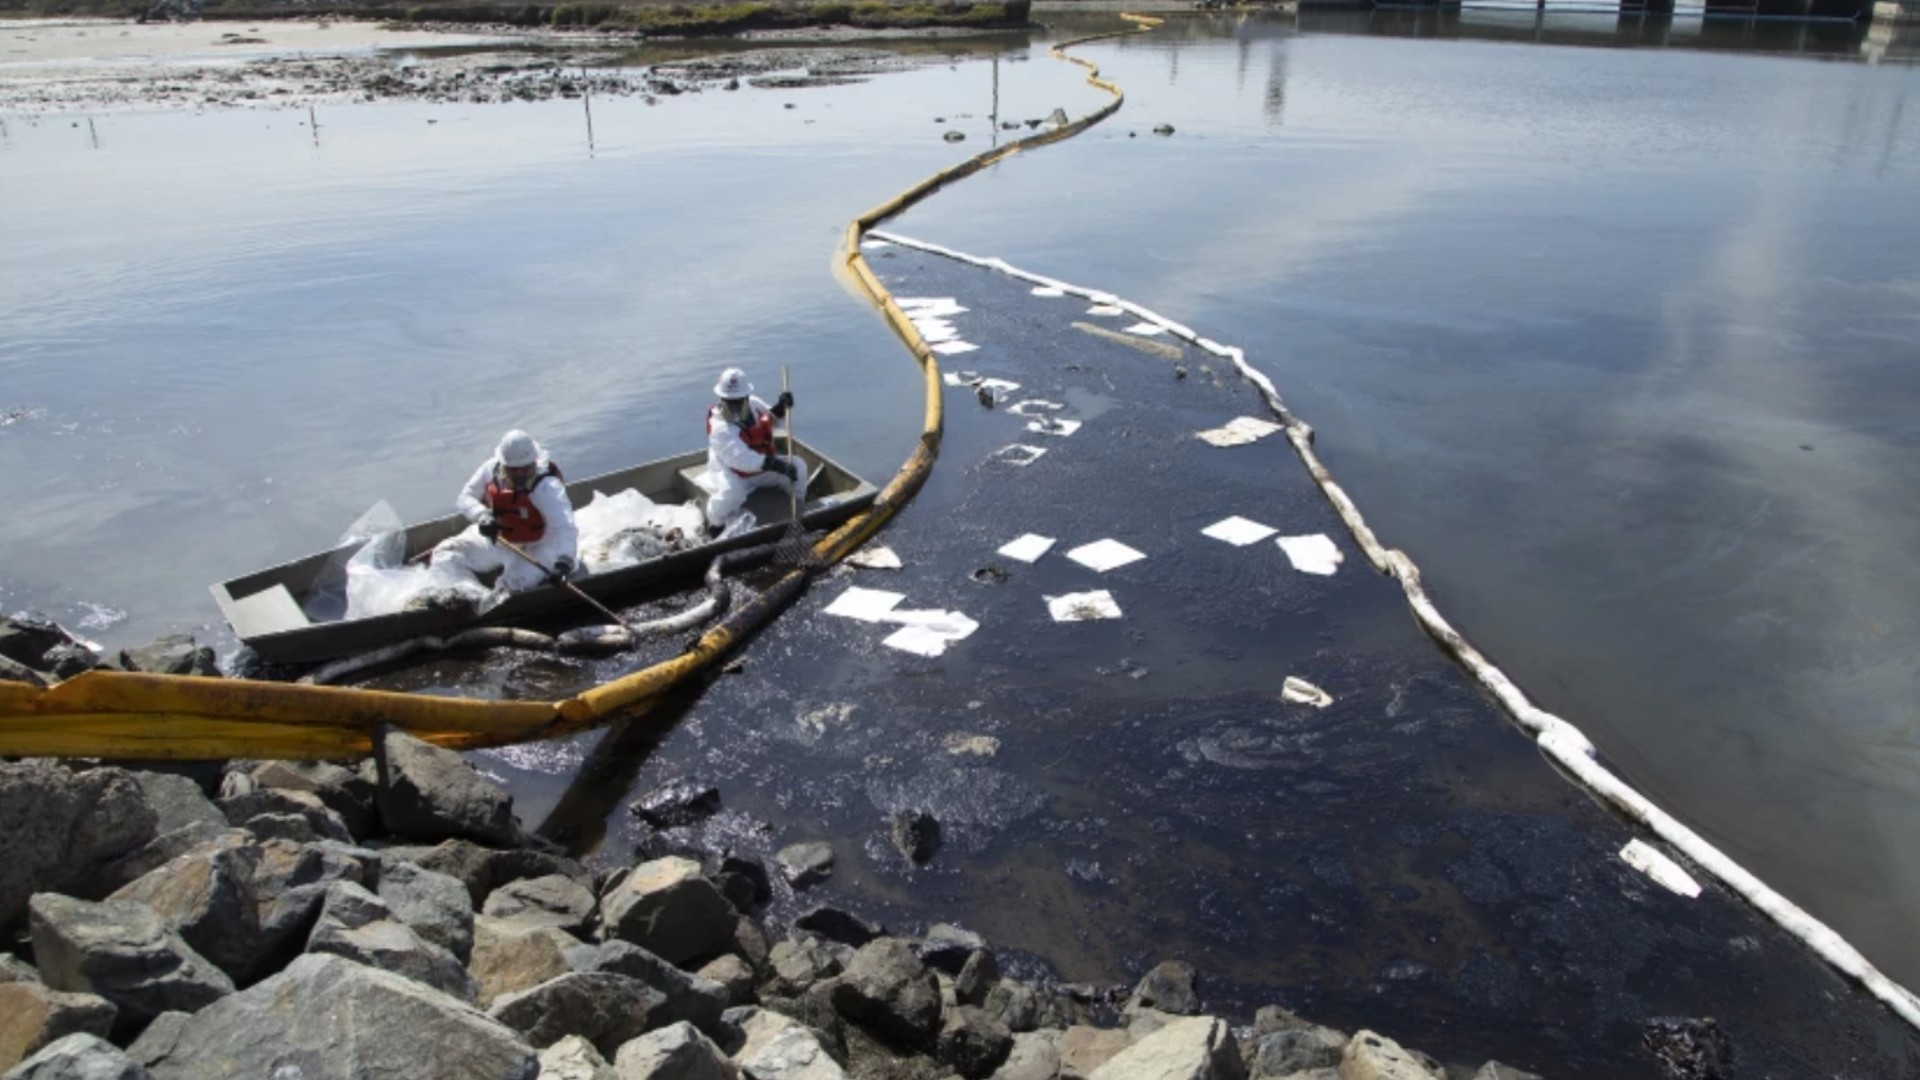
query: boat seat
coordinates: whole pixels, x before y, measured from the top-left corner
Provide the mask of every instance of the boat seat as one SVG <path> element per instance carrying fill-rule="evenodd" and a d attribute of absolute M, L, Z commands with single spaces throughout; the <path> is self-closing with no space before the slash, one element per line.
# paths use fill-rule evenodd
<path fill-rule="evenodd" d="M 230 624 L 238 636 L 243 639 L 308 627 L 312 623 L 285 585 L 278 583 L 269 588 L 235 600 L 228 607 L 227 614 Z"/>

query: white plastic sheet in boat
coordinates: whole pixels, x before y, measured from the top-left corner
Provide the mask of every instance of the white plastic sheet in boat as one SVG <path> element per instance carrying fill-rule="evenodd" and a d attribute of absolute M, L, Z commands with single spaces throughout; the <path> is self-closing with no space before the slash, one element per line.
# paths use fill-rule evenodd
<path fill-rule="evenodd" d="M 1334 574 L 1344 557 L 1332 540 L 1323 533 L 1303 536 L 1280 537 L 1277 542 L 1296 570 L 1317 575 L 1328 576 Z"/>
<path fill-rule="evenodd" d="M 1277 533 L 1277 529 L 1237 516 L 1231 516 L 1201 530 L 1203 535 L 1238 546 L 1245 546 L 1265 539 Z"/>
<path fill-rule="evenodd" d="M 1090 621 L 1121 618 L 1123 613 L 1108 590 L 1096 590 L 1087 592 L 1045 597 L 1051 617 L 1057 622 Z"/>
<path fill-rule="evenodd" d="M 1031 564 L 1046 554 L 1057 541 L 1053 538 L 1030 533 L 1021 536 L 999 548 L 997 553 L 1008 558 Z"/>
<path fill-rule="evenodd" d="M 1620 857 L 1629 865 L 1650 877 L 1657 883 L 1677 894 L 1691 898 L 1697 898 L 1701 891 L 1700 885 L 1683 869 L 1669 857 L 1638 839 L 1633 839 L 1620 851 Z"/>
<path fill-rule="evenodd" d="M 1146 558 L 1145 554 L 1125 544 L 1113 539 L 1103 539 L 1075 548 L 1067 553 L 1068 558 L 1098 572 L 1103 573 Z"/>

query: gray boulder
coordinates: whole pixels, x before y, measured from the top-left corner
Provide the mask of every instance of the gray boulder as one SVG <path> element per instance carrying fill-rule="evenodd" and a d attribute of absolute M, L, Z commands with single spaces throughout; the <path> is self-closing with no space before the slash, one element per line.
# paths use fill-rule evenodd
<path fill-rule="evenodd" d="M 220 675 L 211 647 L 199 646 L 191 635 L 165 635 L 144 647 L 120 651 L 118 659 L 125 671 L 153 674 L 215 676 Z"/>
<path fill-rule="evenodd" d="M 1421 1060 L 1421 1056 L 1383 1035 L 1364 1029 L 1355 1034 L 1344 1049 L 1339 1071 L 1340 1080 L 1444 1080 L 1442 1073 Z"/>
<path fill-rule="evenodd" d="M 756 973 L 764 971 L 768 966 L 770 954 L 770 945 L 764 930 L 752 917 L 742 915 L 737 919 L 729 951 L 740 958 Z"/>
<path fill-rule="evenodd" d="M 814 908 L 793 919 L 793 927 L 857 949 L 886 934 L 886 928 L 838 908 L 823 905 Z"/>
<path fill-rule="evenodd" d="M 1544 1080 L 1539 1075 L 1509 1066 L 1494 1060 L 1490 1060 L 1482 1065 L 1474 1074 L 1472 1080 Z"/>
<path fill-rule="evenodd" d="M 934 975 L 925 968 L 907 941 L 884 937 L 859 948 L 845 972 L 832 986 L 830 999 L 835 1010 L 845 1018 L 866 1027 L 885 1038 L 914 1047 L 932 1047 L 941 1028 L 941 995 Z"/>
<path fill-rule="evenodd" d="M 164 1013 L 154 1019 L 134 1042 L 126 1048 L 127 1057 L 151 1071 L 170 1057 L 192 1018 L 191 1014 L 176 1011 Z"/>
<path fill-rule="evenodd" d="M 7 953 L 0 953 L 0 984 L 15 982 L 25 982 L 40 983 L 38 972 L 28 963 Z"/>
<path fill-rule="evenodd" d="M 984 1005 L 991 991 L 999 982 L 1001 977 L 996 958 L 990 950 L 981 949 L 975 951 L 968 959 L 955 979 L 954 988 L 956 999 L 963 1004 L 975 1006 Z"/>
<path fill-rule="evenodd" d="M 192 949 L 149 906 L 124 900 L 91 903 L 53 894 L 38 894 L 31 899 L 29 912 L 33 949 L 44 983 L 57 991 L 95 994 L 113 1003 L 118 1010 L 113 1033 L 122 1039 L 136 1034 L 153 1018 L 166 1011 L 194 1012 L 233 992 L 235 986 L 227 974 Z"/>
<path fill-rule="evenodd" d="M 1060 1044 L 1063 1033 L 1056 1031 L 1013 1034 L 1011 1049 L 1006 1059 L 994 1073 L 992 1080 L 1055 1080 L 1061 1074 Z"/>
<path fill-rule="evenodd" d="M 1195 988 L 1196 974 L 1193 968 L 1184 962 L 1168 961 L 1158 965 L 1143 977 L 1125 1004 L 1123 1011 L 1131 1012 L 1142 1007 L 1177 1015 L 1197 1015 L 1200 1010 L 1200 1001 Z"/>
<path fill-rule="evenodd" d="M 479 983 L 450 951 L 424 940 L 410 927 L 399 921 L 379 898 L 351 881 L 332 884 L 307 945 L 308 953 L 330 953 L 418 981 L 469 1003 L 478 1000 Z"/>
<path fill-rule="evenodd" d="M 1127 1048 L 1133 1042 L 1125 1031 L 1099 1028 L 1083 1025 L 1074 1025 L 1065 1030 L 1058 1045 L 1059 1074 L 1062 1080 L 1088 1080 L 1098 1069 Z"/>
<path fill-rule="evenodd" d="M 1064 994 L 1024 982 L 1004 978 L 991 986 L 982 1008 L 1002 1020 L 1015 1034 L 1049 1028 L 1063 1029 L 1086 1020 L 1086 1010 Z"/>
<path fill-rule="evenodd" d="M 539 1080 L 616 1080 L 612 1067 L 590 1042 L 578 1036 L 567 1036 L 541 1052 L 539 1056 L 540 1067 Z"/>
<path fill-rule="evenodd" d="M 569 950 L 581 948 L 582 943 L 564 932 L 550 927 L 524 927 L 503 923 L 482 916 L 475 919 L 475 934 L 469 969 L 479 982 L 479 1003 L 486 1008 L 502 997 L 530 989 L 572 971 L 566 957 Z"/>
<path fill-rule="evenodd" d="M 696 973 L 698 977 L 712 983 L 722 989 L 728 1006 L 744 1004 L 752 999 L 754 987 L 754 974 L 746 962 L 737 956 L 729 954 L 709 962 Z"/>
<path fill-rule="evenodd" d="M 157 836 L 136 850 L 114 860 L 89 876 L 84 885 L 70 892 L 84 899 L 101 899 L 174 859 L 193 851 L 217 845 L 232 846 L 253 843 L 254 837 L 243 830 L 229 826 L 216 810 L 217 821 L 197 821 Z"/>
<path fill-rule="evenodd" d="M 463 1080 L 534 1080 L 539 1070 L 537 1055 L 513 1032 L 471 1006 L 424 985 L 335 956 L 309 954 L 298 959 L 283 972 L 211 1006 L 192 1018 L 168 1056 L 151 1069 L 156 1080 L 259 1080 L 286 1075 L 308 1080 L 364 1080 L 369 1077 L 430 1077 Z"/>
<path fill-rule="evenodd" d="M 33 1056 L 4 1074 L 3 1080 L 151 1080 L 149 1072 L 131 1060 L 116 1047 L 95 1035 L 81 1033 L 67 1036 L 45 1047 Z"/>
<path fill-rule="evenodd" d="M 467 887 L 474 909 L 479 910 L 492 891 L 513 881 L 554 874 L 562 874 L 589 887 L 592 882 L 592 874 L 576 861 L 559 855 L 532 849 L 493 850 L 462 839 L 451 839 L 432 846 L 398 846 L 386 848 L 383 853 L 388 861 L 408 861 L 425 869 L 454 877 Z"/>
<path fill-rule="evenodd" d="M 824 880 L 831 876 L 834 865 L 834 855 L 831 845 L 823 841 L 812 841 L 793 844 L 781 849 L 776 856 L 781 873 L 793 888 L 801 889 Z"/>
<path fill-rule="evenodd" d="M 548 875 L 508 883 L 494 890 L 487 899 L 482 912 L 489 917 L 525 925 L 543 925 L 556 927 L 578 937 L 585 937 L 592 928 L 598 902 L 590 890 L 564 875 Z"/>
<path fill-rule="evenodd" d="M 375 798 L 385 828 L 397 835 L 429 840 L 465 838 L 497 846 L 512 846 L 520 832 L 512 815 L 512 797 L 479 774 L 463 757 L 452 751 L 434 747 L 391 726 L 382 727 L 376 742 L 379 782 Z"/>
<path fill-rule="evenodd" d="M 983 1080 L 993 1074 L 1007 1058 L 1013 1047 L 1013 1034 L 1002 1021 L 973 1006 L 961 1005 L 947 1011 L 938 1036 L 936 1057 L 968 1080 Z"/>
<path fill-rule="evenodd" d="M 738 1025 L 745 1037 L 743 1043 L 734 1053 L 734 1060 L 751 1080 L 846 1080 L 847 1072 L 829 1051 L 819 1032 L 795 1020 L 765 1009 L 743 1009 Z"/>
<path fill-rule="evenodd" d="M 676 964 L 720 953 L 731 943 L 738 918 L 731 905 L 701 873 L 699 864 L 689 859 L 670 857 L 641 864 L 607 895 L 602 904 L 602 935 L 609 939 L 616 938 L 634 943 Z"/>
<path fill-rule="evenodd" d="M 1213 1017 L 1181 1017 L 1129 1046 L 1095 1070 L 1090 1080 L 1245 1080 L 1244 1066 L 1235 1037 L 1225 1022 Z"/>
<path fill-rule="evenodd" d="M 773 946 L 769 959 L 773 975 L 770 988 L 775 994 L 798 995 L 816 983 L 839 974 L 850 957 L 842 957 L 843 948 L 837 949 L 817 939 L 808 936 L 787 939 Z"/>
<path fill-rule="evenodd" d="M 247 793 L 221 798 L 217 805 L 232 825 L 248 828 L 263 839 L 272 838 L 267 830 L 275 830 L 286 836 L 286 826 L 275 822 L 253 824 L 261 818 L 293 817 L 306 821 L 312 838 L 302 835 L 287 836 L 297 842 L 310 843 L 320 839 L 349 841 L 351 836 L 343 820 L 311 792 L 258 788 Z"/>
<path fill-rule="evenodd" d="M 615 1073 L 619 1080 L 738 1080 L 740 1070 L 708 1038 L 690 1024 L 679 1022 L 648 1033 L 627 1042 L 618 1048 L 615 1064 Z"/>
<path fill-rule="evenodd" d="M 989 949 L 988 943 L 978 934 L 950 924 L 941 923 L 932 925 L 917 947 L 922 960 L 927 966 L 950 976 L 958 977 L 966 963 L 975 952 Z"/>
<path fill-rule="evenodd" d="M 364 859 L 321 845 L 303 846 L 289 841 L 276 839 L 260 842 L 260 859 L 255 872 L 254 884 L 264 954 L 302 951 L 332 884 L 345 881 L 365 886 L 377 884 L 377 868 Z"/>
<path fill-rule="evenodd" d="M 375 801 L 377 775 L 372 768 L 352 769 L 328 762 L 299 762 L 271 761 L 255 766 L 249 774 L 256 787 L 311 793 L 339 817 L 354 838 L 364 839 L 378 832 L 379 819 Z"/>
<path fill-rule="evenodd" d="M 74 640 L 65 630 L 49 620 L 24 615 L 20 616 L 0 616 L 0 656 L 30 668 L 43 671 L 51 670 L 42 663 L 47 652 L 59 646 L 73 644 Z"/>
<path fill-rule="evenodd" d="M 658 992 L 664 1000 L 654 1009 L 653 1020 L 656 1026 L 683 1021 L 691 1023 L 704 1032 L 718 1032 L 722 1014 L 729 1004 L 727 988 L 712 980 L 685 972 L 645 949 L 627 942 L 618 940 L 568 950 L 566 959 L 574 971 L 609 973 L 636 979 Z"/>
<path fill-rule="evenodd" d="M 1348 1038 L 1342 1033 L 1325 1027 L 1307 1025 L 1300 1028 L 1279 1031 L 1257 1037 L 1249 1071 L 1254 1080 L 1270 1080 L 1313 1069 L 1339 1066 Z"/>
<path fill-rule="evenodd" d="M 186 776 L 169 773 L 138 771 L 130 774 L 140 788 L 146 800 L 156 813 L 156 834 L 164 834 L 198 823 L 226 826 L 228 822 L 220 810 L 208 799 L 198 783 Z"/>
<path fill-rule="evenodd" d="M 0 762 L 0 928 L 13 924 L 25 913 L 28 900 L 34 893 L 67 891 L 110 862 L 141 848 L 155 837 L 158 816 L 132 775 L 121 769 L 101 768 L 74 773 L 52 762 L 35 760 L 16 763 Z"/>
<path fill-rule="evenodd" d="M 603 1055 L 615 1055 L 622 1044 L 648 1031 L 651 1012 L 663 1001 L 662 996 L 638 980 L 610 973 L 567 973 L 538 986 L 496 999 L 488 1014 L 520 1034 L 535 1047 L 547 1047 L 569 1035 L 578 1035 L 593 1043 Z"/>
<path fill-rule="evenodd" d="M 48 1045 L 69 1035 L 83 1033 L 105 1038 L 110 1032 L 117 1010 L 111 1003 L 95 995 L 62 993 L 35 982 L 0 983 L 0 1070 L 10 1069 Z"/>
<path fill-rule="evenodd" d="M 463 963 L 470 961 L 474 939 L 474 910 L 471 898 L 463 884 L 451 876 L 427 870 L 407 861 L 384 864 L 379 880 L 378 895 L 401 921 L 410 926 L 424 939 L 446 949 Z"/>
<path fill-rule="evenodd" d="M 48 678 L 38 671 L 8 657 L 0 654 L 0 682 L 11 682 L 24 683 L 30 686 L 43 689 L 50 685 Z"/>
<path fill-rule="evenodd" d="M 912 863 L 917 865 L 927 862 L 937 850 L 941 835 L 941 825 L 933 815 L 923 810 L 897 810 L 889 816 L 890 837 L 896 849 Z"/>
<path fill-rule="evenodd" d="M 260 859 L 259 847 L 249 844 L 216 843 L 182 855 L 111 894 L 110 900 L 139 902 L 153 909 L 188 945 L 235 979 L 245 979 L 257 964 L 263 945 L 253 880 Z"/>

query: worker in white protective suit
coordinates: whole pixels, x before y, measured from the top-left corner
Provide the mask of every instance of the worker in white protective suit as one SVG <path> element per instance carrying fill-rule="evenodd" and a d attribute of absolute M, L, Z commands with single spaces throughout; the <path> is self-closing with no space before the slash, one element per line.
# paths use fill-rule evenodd
<path fill-rule="evenodd" d="M 752 490 L 771 486 L 786 490 L 799 489 L 799 499 L 804 503 L 807 466 L 799 456 L 788 457 L 774 453 L 774 420 L 785 416 L 794 403 L 791 392 L 783 392 L 772 406 L 752 394 L 753 387 L 742 370 L 733 366 L 722 373 L 714 390 L 720 401 L 710 408 L 706 421 L 708 441 L 708 483 L 713 493 L 706 507 L 710 533 L 717 534 L 739 513 Z"/>
<path fill-rule="evenodd" d="M 560 469 L 531 435 L 515 429 L 503 436 L 494 455 L 479 467 L 456 499 L 457 510 L 474 524 L 435 548 L 430 564 L 464 570 L 476 576 L 500 570 L 497 586 L 514 593 L 565 580 L 577 566 L 578 533 Z M 539 563 L 538 567 L 495 541 L 510 541 Z"/>

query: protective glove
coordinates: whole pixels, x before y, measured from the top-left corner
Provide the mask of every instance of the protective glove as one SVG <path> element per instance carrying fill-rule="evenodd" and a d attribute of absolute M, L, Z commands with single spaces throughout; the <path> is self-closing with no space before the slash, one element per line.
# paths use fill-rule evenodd
<path fill-rule="evenodd" d="M 555 563 L 553 568 L 548 574 L 547 579 L 549 583 L 558 586 L 564 583 L 571 575 L 575 568 L 574 559 L 562 555 Z"/>
<path fill-rule="evenodd" d="M 784 417 L 794 404 L 794 397 L 790 391 L 783 391 L 780 395 L 775 406 L 771 411 L 778 417 Z"/>
<path fill-rule="evenodd" d="M 790 459 L 780 459 L 777 465 L 777 470 L 791 482 L 798 484 L 801 474 L 799 466 Z"/>
<path fill-rule="evenodd" d="M 475 523 L 480 535 L 489 542 L 496 540 L 500 531 L 498 521 L 492 513 L 484 511 Z"/>

